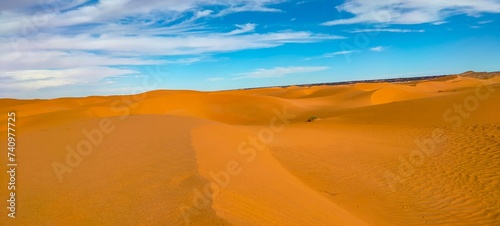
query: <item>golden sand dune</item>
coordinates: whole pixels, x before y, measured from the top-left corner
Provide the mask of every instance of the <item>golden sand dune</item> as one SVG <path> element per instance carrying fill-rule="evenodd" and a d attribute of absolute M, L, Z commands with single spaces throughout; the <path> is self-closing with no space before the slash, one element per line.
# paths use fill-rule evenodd
<path fill-rule="evenodd" d="M 273 88 L 212 92 L 180 91 L 154 91 L 138 95 L 57 99 L 51 100 L 0 100 L 1 116 L 15 110 L 17 117 L 17 187 L 16 220 L 0 217 L 0 225 L 401 225 L 500 225 L 500 76 L 485 76 L 478 78 L 465 74 L 434 79 L 395 83 L 360 83 L 351 85 Z M 5 187 L 0 199 L 9 200 Z M 0 137 L 7 137 L 4 126 L 0 130 Z M 1 179 L 6 184 L 8 174 L 3 173 Z M 6 148 L 6 139 L 1 139 L 1 146 Z M 0 124 L 5 125 L 7 117 L 3 117 Z M 1 164 L 7 164 L 6 158 L 1 158 Z"/>

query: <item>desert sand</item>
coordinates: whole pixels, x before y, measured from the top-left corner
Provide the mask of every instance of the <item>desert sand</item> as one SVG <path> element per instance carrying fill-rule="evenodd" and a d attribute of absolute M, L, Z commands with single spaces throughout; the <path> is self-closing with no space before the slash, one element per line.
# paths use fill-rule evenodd
<path fill-rule="evenodd" d="M 6 137 L 7 112 L 17 112 L 17 219 L 8 219 L 5 213 L 0 218 L 0 225 L 402 225 L 500 225 L 500 76 L 474 77 L 470 73 L 433 79 L 394 83 L 360 83 L 332 86 L 286 87 L 210 92 L 158 90 L 137 95 L 36 100 L 0 99 L 0 137 Z M 1 173 L 1 200 L 7 200 L 7 173 Z M 5 149 L 7 139 L 0 139 L 1 147 Z M 7 159 L 3 156 L 0 163 L 5 166 Z"/>

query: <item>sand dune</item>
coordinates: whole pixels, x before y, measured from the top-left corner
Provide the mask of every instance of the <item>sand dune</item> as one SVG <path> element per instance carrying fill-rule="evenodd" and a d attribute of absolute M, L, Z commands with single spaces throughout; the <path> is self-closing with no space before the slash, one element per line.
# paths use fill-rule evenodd
<path fill-rule="evenodd" d="M 405 225 L 500 225 L 500 104 L 500 76 L 474 77 L 470 73 L 429 80 L 412 81 L 405 83 L 360 83 L 351 85 L 274 88 L 212 92 L 182 91 L 154 91 L 138 95 L 55 99 L 51 100 L 0 100 L 0 114 L 5 115 L 10 111 L 17 112 L 18 162 L 17 216 L 15 220 L 0 218 L 0 225 Z M 0 128 L 0 137 L 6 137 L 6 126 Z M 8 200 L 6 192 L 2 192 L 0 199 Z M 1 139 L 1 146 L 6 148 L 6 139 Z M 318 117 L 312 122 L 305 122 L 312 116 Z M 0 123 L 6 125 L 6 117 L 2 117 Z M 1 177 L 4 184 L 7 177 L 5 173 Z M 6 157 L 0 163 L 6 164 Z"/>

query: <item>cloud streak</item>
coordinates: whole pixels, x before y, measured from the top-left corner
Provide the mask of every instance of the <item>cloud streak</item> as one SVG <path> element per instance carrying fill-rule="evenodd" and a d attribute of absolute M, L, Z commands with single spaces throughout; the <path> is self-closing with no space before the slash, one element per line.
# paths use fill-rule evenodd
<path fill-rule="evenodd" d="M 28 90 L 47 88 L 78 84 L 97 82 L 105 78 L 124 74 L 137 73 L 131 70 L 103 67 L 83 67 L 81 68 L 77 68 L 58 70 L 28 70 L 7 72 L 0 74 L 2 92 L 12 92 L 21 93 Z"/>
<path fill-rule="evenodd" d="M 384 51 L 386 49 L 382 46 L 378 46 L 376 47 L 370 48 L 371 51 L 378 52 Z"/>
<path fill-rule="evenodd" d="M 229 35 L 236 35 L 250 32 L 255 30 L 256 26 L 257 26 L 256 24 L 248 23 L 247 24 L 241 25 L 234 25 L 239 28 L 228 33 L 226 34 Z"/>
<path fill-rule="evenodd" d="M 360 29 L 349 31 L 349 33 L 364 33 L 379 32 L 383 32 L 400 33 L 422 33 L 426 31 L 422 29 L 417 30 L 407 29 L 400 29 L 382 28 L 376 28 L 374 29 Z"/>
<path fill-rule="evenodd" d="M 292 74 L 297 74 L 314 72 L 323 71 L 329 69 L 329 67 L 322 66 L 320 67 L 303 67 L 291 66 L 289 67 L 277 67 L 270 69 L 265 69 L 263 68 L 257 69 L 251 72 L 240 74 L 241 76 L 234 78 L 233 79 L 233 80 L 244 79 L 251 79 L 272 78 L 281 77 Z"/>
<path fill-rule="evenodd" d="M 441 21 L 451 16 L 464 14 L 471 16 L 479 15 L 485 13 L 500 13 L 500 2 L 496 0 L 477 0 L 473 1 L 465 0 L 457 0 L 453 1 L 449 0 L 440 1 L 426 0 L 399 0 L 383 1 L 361 0 L 349 0 L 337 7 L 337 11 L 352 13 L 354 17 L 329 21 L 323 23 L 322 25 L 329 26 L 350 24 L 369 23 L 375 24 L 379 23 L 392 24 L 418 24 L 436 22 Z"/>
<path fill-rule="evenodd" d="M 340 55 L 347 55 L 360 52 L 359 50 L 343 50 L 345 51 L 340 51 L 329 53 L 324 54 L 320 56 L 312 57 L 304 59 L 306 60 L 306 61 L 314 59 L 327 58 L 331 58 Z"/>
<path fill-rule="evenodd" d="M 177 55 L 198 54 L 235 51 L 249 49 L 276 47 L 288 43 L 310 43 L 345 38 L 340 36 L 316 34 L 308 32 L 300 32 L 287 31 L 283 32 L 279 32 L 252 34 L 233 36 L 228 37 L 225 33 L 202 34 L 198 35 L 158 36 L 141 35 L 133 36 L 107 35 L 102 35 L 98 37 L 91 35 L 61 36 L 49 36 L 41 35 L 34 37 L 27 42 L 22 42 L 15 45 L 17 51 L 32 50 L 30 51 L 46 50 L 75 51 L 73 50 L 86 51 L 103 51 L 117 54 L 134 55 Z M 8 45 L 8 40 L 4 39 L 7 43 L 0 44 L 0 50 L 5 51 L 12 51 L 12 46 Z"/>

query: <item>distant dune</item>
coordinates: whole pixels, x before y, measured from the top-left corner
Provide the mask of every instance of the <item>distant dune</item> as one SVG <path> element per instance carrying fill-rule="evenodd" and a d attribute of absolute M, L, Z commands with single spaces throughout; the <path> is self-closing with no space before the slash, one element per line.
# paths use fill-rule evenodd
<path fill-rule="evenodd" d="M 158 90 L 137 95 L 36 100 L 0 99 L 0 137 L 6 138 L 7 111 L 17 112 L 17 179 L 18 185 L 17 218 L 12 221 L 3 216 L 0 222 L 15 222 L 7 225 L 417 225 L 500 225 L 500 73 L 482 73 L 468 72 L 463 74 L 422 78 L 372 81 L 210 92 Z M 7 200 L 7 174 L 3 173 L 0 199 Z M 1 147 L 7 147 L 6 139 L 0 139 Z M 0 164 L 7 164 L 7 158 L 2 156 Z"/>

